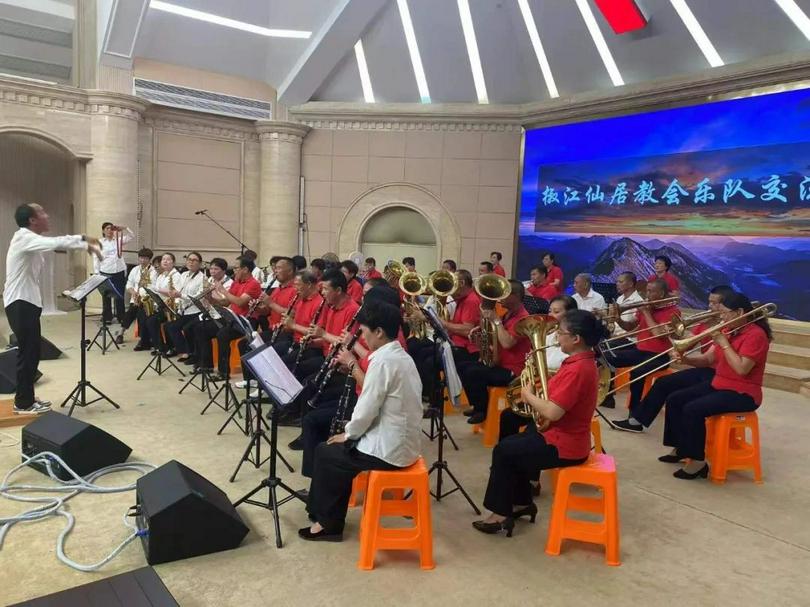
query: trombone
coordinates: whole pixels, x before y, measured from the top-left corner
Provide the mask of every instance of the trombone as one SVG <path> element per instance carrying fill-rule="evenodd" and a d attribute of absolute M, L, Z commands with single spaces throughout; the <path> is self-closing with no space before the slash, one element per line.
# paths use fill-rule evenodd
<path fill-rule="evenodd" d="M 661 323 L 643 329 L 639 329 L 606 339 L 600 343 L 600 350 L 604 352 L 603 345 L 609 352 L 629 347 L 655 339 L 658 339 L 674 335 L 678 338 L 682 338 L 686 336 L 688 329 L 698 323 L 714 318 L 719 318 L 721 312 L 717 311 L 706 311 L 683 318 L 679 315 L 673 316 L 669 321 Z M 611 342 L 621 340 L 626 337 L 636 335 L 644 331 L 649 331 L 662 327 L 667 327 L 667 332 L 663 335 L 652 335 L 636 341 L 630 341 L 626 343 L 615 346 L 611 346 Z"/>
<path fill-rule="evenodd" d="M 600 313 L 602 320 L 606 322 L 616 322 L 622 315 L 628 311 L 648 306 L 653 309 L 666 306 L 677 304 L 679 300 L 679 296 L 674 296 L 652 301 L 646 300 L 625 304 L 616 304 L 614 309 L 616 310 L 614 314 L 610 313 L 612 307 L 602 308 L 596 312 Z"/>
<path fill-rule="evenodd" d="M 773 303 L 768 303 L 752 309 L 738 317 L 715 325 L 695 335 L 673 339 L 670 336 L 672 346 L 664 352 L 659 353 L 643 362 L 627 369 L 614 377 L 614 381 L 620 375 L 629 374 L 639 366 L 647 364 L 651 361 L 662 356 L 668 356 L 672 352 L 677 352 L 682 355 L 686 355 L 701 347 L 702 341 L 738 321 L 745 318 L 750 319 L 741 325 L 732 329 L 730 333 L 735 332 L 750 324 L 775 315 L 778 307 Z M 649 375 L 668 367 L 671 361 L 667 360 L 664 364 L 660 365 L 629 381 L 626 385 L 645 379 Z M 616 393 L 620 389 L 614 388 L 604 395 L 606 397 Z M 701 316 L 705 319 L 707 313 L 694 314 L 690 319 Z"/>

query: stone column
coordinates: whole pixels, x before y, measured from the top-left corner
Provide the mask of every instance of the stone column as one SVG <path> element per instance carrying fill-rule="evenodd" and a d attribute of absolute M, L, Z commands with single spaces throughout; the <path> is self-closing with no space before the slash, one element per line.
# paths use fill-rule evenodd
<path fill-rule="evenodd" d="M 83 232 L 95 236 L 101 236 L 101 222 L 108 221 L 128 226 L 137 234 L 138 194 L 137 162 L 138 158 L 138 127 L 140 119 L 148 104 L 132 96 L 100 91 L 88 91 L 88 102 L 91 118 L 91 141 L 92 159 L 86 164 L 86 188 Z M 139 243 L 133 242 L 126 248 L 134 248 Z"/>
<path fill-rule="evenodd" d="M 299 200 L 301 169 L 301 145 L 310 127 L 296 123 L 276 121 L 257 121 L 256 125 L 261 147 L 261 182 L 259 220 L 259 258 L 264 261 L 272 255 L 293 255 L 298 253 L 298 234 Z"/>

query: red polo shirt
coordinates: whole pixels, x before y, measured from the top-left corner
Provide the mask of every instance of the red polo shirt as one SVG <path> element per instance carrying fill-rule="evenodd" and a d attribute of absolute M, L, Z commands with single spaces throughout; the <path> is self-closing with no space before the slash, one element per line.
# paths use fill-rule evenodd
<path fill-rule="evenodd" d="M 228 292 L 237 297 L 247 293 L 251 299 L 258 299 L 262 292 L 260 283 L 250 275 L 244 282 L 233 280 Z M 249 306 L 249 300 L 244 306 L 240 306 L 232 302 L 229 307 L 234 313 L 245 316 L 248 312 Z"/>
<path fill-rule="evenodd" d="M 557 447 L 560 459 L 582 459 L 589 455 L 591 447 L 590 423 L 595 410 L 598 387 L 598 374 L 593 351 L 587 351 L 569 356 L 562 363 L 558 372 L 548 380 L 549 392 L 548 399 L 565 410 L 565 414 L 543 433 L 546 442 Z"/>
<path fill-rule="evenodd" d="M 762 386 L 765 367 L 769 346 L 768 338 L 764 330 L 756 324 L 749 324 L 728 338 L 732 348 L 736 351 L 738 355 L 754 361 L 754 367 L 747 375 L 741 376 L 734 371 L 726 360 L 725 355 L 728 351 L 722 349 L 715 345 L 714 349 L 716 362 L 715 366 L 716 370 L 715 376 L 712 382 L 712 387 L 718 390 L 727 390 L 750 395 L 758 406 L 762 401 Z"/>
<path fill-rule="evenodd" d="M 359 304 L 362 303 L 363 295 L 363 288 L 359 281 L 355 279 L 353 279 L 348 282 L 347 289 L 347 293 L 353 300 Z"/>
<path fill-rule="evenodd" d="M 480 310 L 481 300 L 472 289 L 467 295 L 462 298 L 455 298 L 456 308 L 451 322 L 458 324 L 471 324 L 478 327 L 480 320 Z M 479 352 L 476 344 L 470 341 L 467 337 L 452 332 L 451 337 L 452 345 L 457 347 L 464 348 L 471 353 Z"/>
<path fill-rule="evenodd" d="M 340 308 L 336 308 L 328 306 L 322 315 L 319 325 L 323 327 L 325 332 L 334 336 L 339 336 L 343 330 L 349 328 L 348 324 L 357 312 L 360 306 L 350 298 L 345 299 Z M 326 357 L 332 345 L 324 339 L 322 345 L 322 351 Z"/>
<path fill-rule="evenodd" d="M 288 284 L 279 287 L 273 290 L 269 297 L 271 301 L 286 309 L 290 304 L 296 294 L 296 290 L 291 280 Z M 271 311 L 269 315 L 269 323 L 271 327 L 281 321 L 281 314 L 275 311 Z"/>
<path fill-rule="evenodd" d="M 700 341 L 701 347 L 700 353 L 705 353 L 709 351 L 713 346 L 714 342 L 710 335 L 709 335 Z M 706 331 L 709 327 L 706 323 L 700 323 L 696 324 L 690 328 L 691 335 L 697 335 L 702 333 Z"/>
<path fill-rule="evenodd" d="M 513 347 L 508 349 L 499 345 L 500 358 L 499 362 L 499 366 L 509 370 L 516 376 L 520 374 L 523 369 L 525 362 L 525 358 L 531 347 L 528 337 L 516 334 L 515 327 L 520 320 L 529 316 L 527 311 L 522 305 L 515 314 L 506 316 L 503 321 L 503 327 L 512 337 L 517 339 L 517 343 Z"/>
<path fill-rule="evenodd" d="M 679 281 L 676 276 L 669 271 L 664 273 L 664 275 L 659 277 L 656 273 L 647 278 L 647 282 L 655 280 L 660 279 L 664 280 L 668 287 L 670 292 L 674 291 L 679 290 Z"/>
<path fill-rule="evenodd" d="M 639 351 L 658 353 L 662 353 L 671 347 L 670 339 L 666 336 L 653 338 L 652 332 L 648 330 L 646 318 L 639 309 L 636 314 L 637 319 L 639 323 L 638 328 L 642 330 L 636 335 L 637 341 L 637 347 Z M 655 323 L 658 324 L 670 321 L 678 312 L 677 306 L 667 306 L 662 308 L 658 308 L 651 310 L 651 314 Z"/>
<path fill-rule="evenodd" d="M 294 307 L 294 320 L 295 324 L 309 327 L 312 322 L 317 311 L 320 305 L 323 301 L 323 297 L 317 292 L 306 299 L 299 298 Z M 303 335 L 296 331 L 293 336 L 295 342 L 299 342 Z M 320 315 L 323 316 L 323 310 Z"/>
<path fill-rule="evenodd" d="M 375 268 L 366 273 L 365 277 L 367 281 L 368 280 L 374 278 L 381 278 L 384 276 Z"/>
<path fill-rule="evenodd" d="M 558 266 L 552 265 L 547 271 L 546 285 L 555 290 L 554 296 L 563 294 L 564 290 L 563 277 L 563 272 Z M 559 285 L 553 286 L 554 280 L 559 280 Z"/>
<path fill-rule="evenodd" d="M 493 266 L 493 271 L 494 273 L 499 275 L 505 277 L 506 275 L 504 268 L 500 264 Z"/>
<path fill-rule="evenodd" d="M 543 284 L 539 286 L 531 285 L 526 288 L 526 292 L 532 297 L 541 298 L 549 301 L 557 296 L 557 289 L 551 285 L 547 284 Z"/>

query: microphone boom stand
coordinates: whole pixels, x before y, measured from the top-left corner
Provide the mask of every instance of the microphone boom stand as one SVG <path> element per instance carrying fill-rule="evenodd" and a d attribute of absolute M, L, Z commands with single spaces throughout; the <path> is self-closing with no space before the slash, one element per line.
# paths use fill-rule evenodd
<path fill-rule="evenodd" d="M 223 231 L 228 234 L 231 238 L 239 244 L 241 249 L 240 254 L 242 256 L 249 247 L 244 243 L 235 235 L 229 230 L 221 224 L 214 218 L 207 213 L 207 210 L 195 211 L 195 215 L 201 215 L 205 217 L 212 222 Z"/>

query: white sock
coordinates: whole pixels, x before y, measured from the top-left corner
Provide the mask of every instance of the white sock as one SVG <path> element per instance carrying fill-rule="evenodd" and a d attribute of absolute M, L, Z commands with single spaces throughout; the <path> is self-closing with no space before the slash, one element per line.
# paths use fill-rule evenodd
<path fill-rule="evenodd" d="M 626 421 L 631 425 L 636 426 L 640 426 L 643 425 L 634 418 L 635 417 L 630 416 L 629 416 Z"/>
<path fill-rule="evenodd" d="M 683 467 L 684 471 L 690 474 L 694 474 L 703 468 L 705 464 L 705 460 L 692 460 Z"/>

